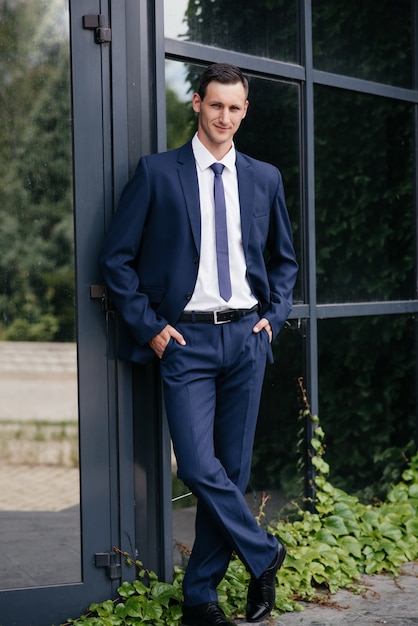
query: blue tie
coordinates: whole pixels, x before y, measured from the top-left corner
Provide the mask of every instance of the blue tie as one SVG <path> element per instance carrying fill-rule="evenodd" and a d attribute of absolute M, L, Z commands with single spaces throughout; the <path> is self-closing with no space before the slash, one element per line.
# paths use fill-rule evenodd
<path fill-rule="evenodd" d="M 214 182 L 215 223 L 216 245 L 219 290 L 221 297 L 226 301 L 230 300 L 232 294 L 229 267 L 228 241 L 226 215 L 226 207 L 222 175 L 224 165 L 220 163 L 215 163 L 210 166 L 215 175 Z"/>

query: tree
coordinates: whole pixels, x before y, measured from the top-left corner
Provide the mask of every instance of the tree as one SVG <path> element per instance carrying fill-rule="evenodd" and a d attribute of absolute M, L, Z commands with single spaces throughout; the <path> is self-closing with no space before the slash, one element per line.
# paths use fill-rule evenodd
<path fill-rule="evenodd" d="M 0 24 L 2 39 L 0 50 L 1 110 L 2 128 L 6 129 L 0 140 L 0 244 L 4 252 L 0 258 L 0 333 L 4 338 L 26 340 L 74 340 L 74 298 L 71 127 L 68 44 L 62 43 L 60 33 L 54 31 L 57 2 L 3 2 L 0 6 Z"/>

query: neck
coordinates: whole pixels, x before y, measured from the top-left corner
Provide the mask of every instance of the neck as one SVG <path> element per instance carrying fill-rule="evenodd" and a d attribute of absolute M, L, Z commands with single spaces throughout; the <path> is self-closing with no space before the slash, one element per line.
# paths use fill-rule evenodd
<path fill-rule="evenodd" d="M 206 142 L 204 137 L 197 131 L 197 135 L 200 141 L 205 147 L 213 156 L 216 161 L 220 161 L 232 148 L 232 141 L 226 144 L 218 144 L 210 143 Z"/>

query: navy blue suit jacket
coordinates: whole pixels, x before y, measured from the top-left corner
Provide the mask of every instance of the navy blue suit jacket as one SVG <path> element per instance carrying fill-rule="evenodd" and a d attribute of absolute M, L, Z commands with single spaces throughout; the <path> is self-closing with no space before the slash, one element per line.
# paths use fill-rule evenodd
<path fill-rule="evenodd" d="M 147 342 L 162 330 L 167 323 L 175 326 L 185 306 L 190 299 L 197 279 L 201 238 L 199 193 L 196 166 L 191 144 L 189 142 L 177 150 L 141 157 L 134 175 L 125 188 L 105 239 L 100 258 L 100 267 L 114 305 L 124 320 L 125 328 L 119 342 L 119 357 L 143 364 L 151 360 L 154 354 Z M 281 176 L 277 168 L 237 152 L 236 163 L 241 212 L 242 240 L 247 266 L 249 284 L 260 305 L 261 316 L 268 317 L 275 337 L 291 311 L 291 296 L 297 272 L 290 224 L 285 201 Z"/>

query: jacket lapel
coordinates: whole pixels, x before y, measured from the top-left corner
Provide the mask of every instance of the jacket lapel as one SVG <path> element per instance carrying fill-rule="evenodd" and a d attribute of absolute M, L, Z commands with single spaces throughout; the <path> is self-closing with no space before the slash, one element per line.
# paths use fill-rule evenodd
<path fill-rule="evenodd" d="M 188 213 L 190 223 L 193 236 L 197 250 L 200 254 L 201 234 L 200 201 L 196 168 L 191 142 L 189 142 L 179 149 L 178 164 L 178 172 Z M 247 250 L 254 206 L 254 175 L 252 169 L 242 154 L 237 152 L 236 159 L 236 163 L 241 216 L 241 223 L 243 246 L 245 253 Z"/>
<path fill-rule="evenodd" d="M 191 142 L 180 148 L 178 159 L 178 172 L 188 213 L 192 232 L 196 247 L 200 254 L 201 234 L 200 201 L 196 168 Z"/>
<path fill-rule="evenodd" d="M 254 176 L 253 171 L 241 153 L 237 152 L 236 160 L 236 164 L 238 183 L 238 187 L 240 203 L 242 237 L 244 252 L 247 251 L 254 207 Z"/>

